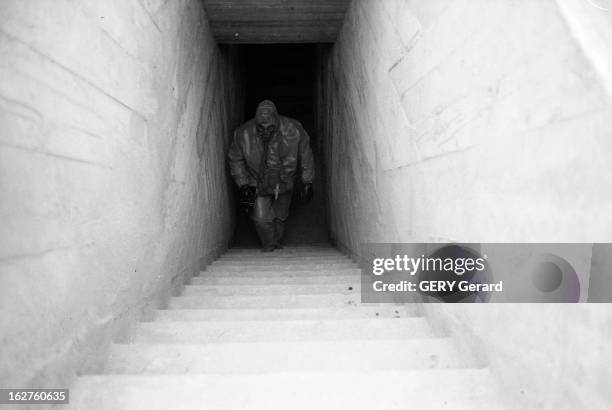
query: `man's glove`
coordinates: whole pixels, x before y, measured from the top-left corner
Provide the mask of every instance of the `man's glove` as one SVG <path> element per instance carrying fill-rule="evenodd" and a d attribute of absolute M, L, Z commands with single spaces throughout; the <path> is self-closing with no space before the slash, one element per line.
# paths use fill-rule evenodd
<path fill-rule="evenodd" d="M 308 204 L 312 199 L 313 195 L 313 190 L 312 183 L 304 183 L 299 198 L 302 205 Z"/>
<path fill-rule="evenodd" d="M 239 188 L 240 194 L 240 204 L 246 213 L 250 213 L 254 206 L 256 197 L 256 188 L 248 185 L 243 185 Z"/>

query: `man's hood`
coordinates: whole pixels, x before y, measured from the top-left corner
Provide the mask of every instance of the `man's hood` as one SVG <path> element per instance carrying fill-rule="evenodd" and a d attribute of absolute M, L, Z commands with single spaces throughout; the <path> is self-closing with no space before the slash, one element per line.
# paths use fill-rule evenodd
<path fill-rule="evenodd" d="M 257 124 L 267 126 L 272 124 L 278 125 L 279 120 L 279 116 L 275 104 L 269 100 L 265 100 L 260 102 L 256 110 L 255 119 Z"/>

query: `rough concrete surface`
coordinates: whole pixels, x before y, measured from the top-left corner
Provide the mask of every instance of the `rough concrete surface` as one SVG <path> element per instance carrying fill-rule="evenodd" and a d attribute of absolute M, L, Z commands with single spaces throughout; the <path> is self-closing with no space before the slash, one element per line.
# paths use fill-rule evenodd
<path fill-rule="evenodd" d="M 154 308 L 188 277 L 224 249 L 230 238 L 232 216 L 224 159 L 228 135 L 239 119 L 231 51 L 219 49 L 212 39 L 202 5 L 198 0 L 162 1 L 35 1 L 27 2 L 7 0 L 0 4 L 0 187 L 0 276 L 1 340 L 0 385 L 7 387 L 62 385 L 74 372 L 95 366 L 87 352 L 98 352 L 148 307 Z"/>
<path fill-rule="evenodd" d="M 362 242 L 611 242 L 612 220 L 603 216 L 609 214 L 612 185 L 612 108 L 610 104 L 610 31 L 612 27 L 609 13 L 580 1 L 439 0 L 430 2 L 395 0 L 376 1 L 353 0 L 338 40 L 321 65 L 319 80 L 320 133 L 324 133 L 329 232 L 335 243 L 355 257 Z M 504 383 L 507 402 L 521 408 L 605 408 L 612 400 L 602 381 L 612 379 L 609 363 L 612 322 L 608 307 L 591 305 L 571 306 L 520 305 L 453 306 L 428 304 L 424 307 L 432 322 L 450 330 L 481 359 L 490 361 L 492 372 Z M 581 258 L 590 261 L 590 251 Z"/>

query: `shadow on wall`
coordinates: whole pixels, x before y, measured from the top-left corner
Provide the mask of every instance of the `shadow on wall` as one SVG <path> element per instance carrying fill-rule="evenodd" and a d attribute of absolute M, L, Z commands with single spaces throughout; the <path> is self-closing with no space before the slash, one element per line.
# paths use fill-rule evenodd
<path fill-rule="evenodd" d="M 301 244 L 328 241 L 321 173 L 321 165 L 320 144 L 318 138 L 314 133 L 315 94 L 314 83 L 315 79 L 316 49 L 314 44 L 283 45 L 279 44 L 271 45 L 245 45 L 239 47 L 240 59 L 244 63 L 245 75 L 245 122 L 254 115 L 257 104 L 264 99 L 270 99 L 276 104 L 280 114 L 291 117 L 301 122 L 311 138 L 311 144 L 315 159 L 316 174 L 314 183 L 315 197 L 309 205 L 299 205 L 296 194 L 293 198 L 289 218 L 287 222 L 284 244 Z M 236 218 L 236 227 L 234 237 L 234 246 L 258 246 L 259 242 L 255 230 L 247 216 L 238 207 Z M 294 193 L 298 192 L 301 186 L 298 181 Z"/>

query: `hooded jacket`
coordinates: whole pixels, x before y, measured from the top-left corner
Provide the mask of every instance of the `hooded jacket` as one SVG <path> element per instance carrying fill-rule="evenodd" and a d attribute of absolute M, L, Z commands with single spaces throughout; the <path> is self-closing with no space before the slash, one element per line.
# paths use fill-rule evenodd
<path fill-rule="evenodd" d="M 314 175 L 314 165 L 312 152 L 309 141 L 309 136 L 298 121 L 288 117 L 280 116 L 272 102 L 266 100 L 259 104 L 255 118 L 248 121 L 235 130 L 228 155 L 231 174 L 238 186 L 247 185 L 256 187 L 260 195 L 271 195 L 278 183 L 280 193 L 288 192 L 293 189 L 295 176 L 299 160 L 302 172 L 301 177 L 303 183 L 312 183 Z M 275 125 L 275 131 L 267 137 L 257 130 L 257 125 L 263 123 Z"/>

